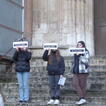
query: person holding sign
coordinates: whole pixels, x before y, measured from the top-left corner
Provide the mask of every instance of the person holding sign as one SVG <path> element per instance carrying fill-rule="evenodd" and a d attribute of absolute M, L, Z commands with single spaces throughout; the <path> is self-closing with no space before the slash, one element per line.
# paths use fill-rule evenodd
<path fill-rule="evenodd" d="M 15 64 L 15 68 L 17 75 L 17 77 L 19 85 L 19 102 L 27 102 L 29 99 L 29 78 L 30 66 L 31 52 L 25 47 L 16 47 L 16 50 L 13 56 L 13 60 Z"/>
<path fill-rule="evenodd" d="M 77 44 L 77 48 L 85 48 L 85 53 L 82 54 L 78 53 L 74 54 L 73 69 L 72 67 L 73 75 L 73 85 L 75 88 L 79 96 L 79 101 L 76 102 L 77 105 L 80 105 L 86 103 L 86 98 L 85 100 L 86 96 L 86 90 L 87 78 L 89 74 L 88 70 L 89 72 L 89 56 L 90 58 L 89 52 L 86 48 L 85 43 L 83 41 L 79 41 Z"/>
<path fill-rule="evenodd" d="M 62 78 L 65 70 L 65 66 L 64 59 L 60 54 L 59 50 L 55 50 L 57 49 L 53 50 L 45 50 L 45 51 L 43 55 L 43 60 L 46 61 L 47 61 L 47 66 L 48 76 L 50 88 L 50 94 L 51 98 L 49 102 L 46 104 L 59 104 L 60 102 L 59 98 L 60 100 L 60 85 L 58 83 L 61 76 Z"/>

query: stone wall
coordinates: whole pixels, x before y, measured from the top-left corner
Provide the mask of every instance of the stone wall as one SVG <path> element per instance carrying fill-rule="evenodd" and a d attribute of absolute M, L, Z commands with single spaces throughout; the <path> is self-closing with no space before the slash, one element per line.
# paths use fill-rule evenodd
<path fill-rule="evenodd" d="M 35 54 L 33 55 L 39 56 L 43 53 L 41 52 L 43 43 L 52 42 L 56 42 L 59 44 L 60 48 L 64 47 L 67 49 L 60 49 L 62 50 L 62 54 L 66 56 L 69 55 L 68 50 L 69 47 L 72 47 L 76 45 L 77 41 L 82 40 L 84 40 L 86 43 L 87 47 L 92 55 L 94 55 L 94 47 L 93 28 L 93 0 L 33 0 L 33 31 L 32 44 L 35 49 L 33 53 Z M 37 47 L 37 51 L 36 49 Z"/>

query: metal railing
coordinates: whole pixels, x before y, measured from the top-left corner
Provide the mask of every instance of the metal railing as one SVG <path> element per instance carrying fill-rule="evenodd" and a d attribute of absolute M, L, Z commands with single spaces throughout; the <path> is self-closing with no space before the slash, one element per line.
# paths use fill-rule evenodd
<path fill-rule="evenodd" d="M 0 54 L 0 64 L 4 64 L 9 63 L 11 64 L 12 63 L 12 59 L 11 56 L 7 55 L 13 50 L 13 47 L 9 48 L 4 54 Z M 26 39 L 26 38 L 22 36 L 23 37 L 15 40 L 16 41 L 22 41 Z"/>

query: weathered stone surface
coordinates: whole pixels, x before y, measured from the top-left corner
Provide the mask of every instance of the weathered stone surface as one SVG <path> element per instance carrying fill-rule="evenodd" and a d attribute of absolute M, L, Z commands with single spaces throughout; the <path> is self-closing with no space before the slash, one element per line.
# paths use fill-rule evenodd
<path fill-rule="evenodd" d="M 62 54 L 65 56 L 69 56 L 68 48 L 71 47 L 76 46 L 77 41 L 82 40 L 84 40 L 86 43 L 87 47 L 89 50 L 91 55 L 94 55 L 94 47 L 93 28 L 93 0 L 44 0 L 46 1 L 40 0 L 33 0 L 33 31 L 32 42 L 32 46 L 35 47 L 35 50 L 33 50 L 35 56 L 41 56 L 42 52 L 42 47 L 43 43 L 57 42 L 59 45 L 59 47 L 66 47 L 66 49 L 61 49 Z"/>
<path fill-rule="evenodd" d="M 15 71 L 11 71 L 10 75 L 8 72 L 8 74 L 10 77 L 11 79 L 11 75 L 13 77 L 13 78 L 14 79 L 9 82 L 1 82 L 0 85 L 1 90 L 5 98 L 5 106 L 42 106 L 46 106 L 46 104 L 49 98 L 49 90 L 47 73 L 46 68 L 46 62 L 45 62 L 40 58 L 33 58 L 31 62 L 31 69 L 30 86 L 30 102 L 28 103 L 20 104 L 18 101 L 18 85 L 16 75 L 17 74 L 13 72 Z M 106 71 L 104 67 L 106 67 L 106 64 L 99 64 L 99 62 L 104 61 L 105 61 L 105 58 L 94 58 L 94 56 L 91 60 L 91 71 L 88 79 L 87 86 L 87 99 L 88 103 L 84 106 L 105 106 L 106 104 L 106 96 L 105 98 L 106 92 Z M 75 91 L 74 90 L 72 84 L 72 73 L 70 73 L 71 65 L 72 60 L 69 59 L 69 57 L 65 57 L 66 70 L 65 75 L 67 78 L 66 82 L 64 87 L 61 87 L 62 92 L 61 103 L 59 106 L 74 106 L 75 102 L 78 98 Z M 96 61 L 98 60 L 98 64 L 95 63 L 97 63 Z M 103 70 L 100 70 L 101 69 Z"/>

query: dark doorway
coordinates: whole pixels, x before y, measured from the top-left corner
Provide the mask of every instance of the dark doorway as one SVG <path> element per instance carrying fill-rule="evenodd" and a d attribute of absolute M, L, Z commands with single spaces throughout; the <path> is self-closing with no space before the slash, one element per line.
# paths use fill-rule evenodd
<path fill-rule="evenodd" d="M 95 41 L 95 49 L 96 55 L 106 55 L 106 0 L 94 0 L 94 23 L 95 27 L 94 27 Z"/>

